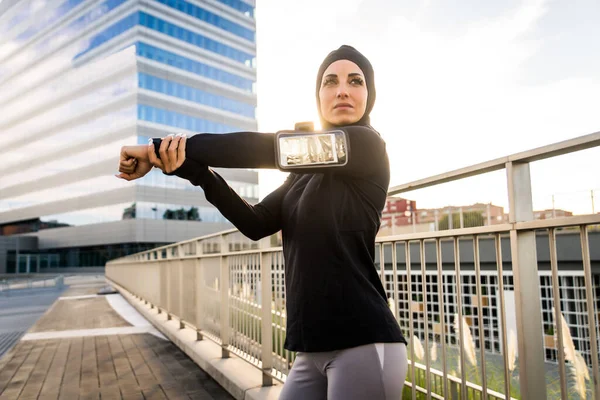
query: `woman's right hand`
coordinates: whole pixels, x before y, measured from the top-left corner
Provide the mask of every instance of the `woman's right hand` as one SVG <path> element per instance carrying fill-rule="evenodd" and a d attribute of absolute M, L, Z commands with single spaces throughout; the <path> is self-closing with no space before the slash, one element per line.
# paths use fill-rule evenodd
<path fill-rule="evenodd" d="M 116 177 L 130 181 L 140 178 L 146 175 L 153 167 L 149 160 L 148 153 L 148 145 L 138 145 L 136 146 L 123 146 L 121 149 L 119 165 L 119 170 L 120 174 L 115 174 Z"/>

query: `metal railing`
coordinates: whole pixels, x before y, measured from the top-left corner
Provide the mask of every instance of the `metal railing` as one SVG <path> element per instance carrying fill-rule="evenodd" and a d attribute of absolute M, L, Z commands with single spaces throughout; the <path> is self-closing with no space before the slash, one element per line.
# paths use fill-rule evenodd
<path fill-rule="evenodd" d="M 507 173 L 510 216 L 506 224 L 377 238 L 376 266 L 387 292 L 391 309 L 409 341 L 409 371 L 404 398 L 498 399 L 513 398 L 529 399 L 568 398 L 568 394 L 600 400 L 600 378 L 598 360 L 600 277 L 593 275 L 590 253 L 590 229 L 600 223 L 600 214 L 535 221 L 533 215 L 529 163 L 539 160 L 600 145 L 600 132 L 391 188 L 390 196 L 505 168 Z M 223 358 L 234 353 L 263 371 L 263 385 L 271 385 L 274 379 L 284 381 L 294 361 L 294 354 L 282 348 L 286 327 L 283 249 L 271 246 L 270 237 L 253 243 L 235 229 L 155 249 L 108 262 L 105 276 L 168 315 L 197 330 L 199 339 L 208 338 L 220 344 Z M 569 261 L 569 271 L 559 268 L 558 242 L 578 238 L 581 257 Z M 537 263 L 541 238 L 548 239 L 549 264 Z M 565 288 L 565 282 L 574 273 L 581 284 L 576 288 Z M 550 364 L 555 369 L 550 378 L 547 369 Z M 557 362 L 547 363 L 548 357 L 555 357 Z M 573 272 L 573 264 L 581 269 Z M 573 302 L 577 310 L 569 310 Z"/>

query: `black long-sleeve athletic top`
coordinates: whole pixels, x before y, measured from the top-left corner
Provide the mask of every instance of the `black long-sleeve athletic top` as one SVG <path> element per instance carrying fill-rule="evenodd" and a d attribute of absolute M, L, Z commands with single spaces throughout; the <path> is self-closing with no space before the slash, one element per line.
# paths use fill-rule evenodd
<path fill-rule="evenodd" d="M 330 351 L 379 342 L 406 342 L 394 317 L 388 306 L 386 294 L 374 265 L 374 245 L 386 199 L 390 176 L 385 143 L 378 133 L 368 126 L 349 126 L 340 128 L 347 133 L 349 144 L 348 164 L 342 167 L 299 169 L 289 175 L 284 184 L 255 205 L 251 205 L 238 196 L 219 175 L 207 167 L 246 168 L 275 168 L 275 134 L 241 132 L 225 134 L 197 134 L 187 139 L 185 160 L 182 166 L 172 173 L 202 187 L 208 200 L 233 224 L 245 235 L 254 241 L 282 230 L 285 267 L 287 326 L 285 348 L 292 351 L 315 352 Z"/>

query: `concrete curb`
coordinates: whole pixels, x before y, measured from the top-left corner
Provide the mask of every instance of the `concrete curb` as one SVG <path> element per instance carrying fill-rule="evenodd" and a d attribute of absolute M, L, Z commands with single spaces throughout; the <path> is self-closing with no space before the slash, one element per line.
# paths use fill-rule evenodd
<path fill-rule="evenodd" d="M 108 282 L 114 286 L 129 303 L 174 344 L 190 357 L 194 362 L 214 379 L 234 397 L 238 400 L 277 400 L 283 387 L 282 383 L 267 387 L 262 387 L 262 372 L 245 361 L 232 354 L 228 359 L 221 358 L 221 347 L 207 338 L 198 342 L 196 331 L 190 328 L 180 329 L 180 322 L 176 320 L 168 320 L 165 312 L 159 314 L 156 308 L 152 309 L 142 301 L 137 299 L 127 290 L 107 278 Z"/>

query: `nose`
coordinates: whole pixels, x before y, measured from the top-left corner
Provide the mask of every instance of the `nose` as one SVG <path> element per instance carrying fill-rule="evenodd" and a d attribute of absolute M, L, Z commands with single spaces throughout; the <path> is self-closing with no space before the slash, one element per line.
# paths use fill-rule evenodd
<path fill-rule="evenodd" d="M 347 88 L 345 84 L 340 84 L 338 87 L 338 88 L 336 96 L 338 98 L 346 98 L 349 96 Z"/>

